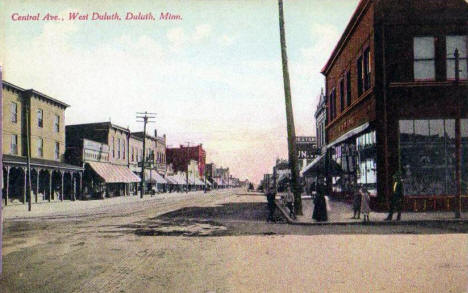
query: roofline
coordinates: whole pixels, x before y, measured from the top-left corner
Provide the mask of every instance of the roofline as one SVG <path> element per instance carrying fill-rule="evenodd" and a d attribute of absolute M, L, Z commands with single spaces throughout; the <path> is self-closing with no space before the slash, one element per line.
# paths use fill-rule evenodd
<path fill-rule="evenodd" d="M 15 85 L 7 81 L 3 80 L 2 81 L 3 84 L 11 87 L 24 93 L 28 93 L 29 92 L 39 96 L 47 100 L 49 100 L 62 106 L 66 108 L 71 106 L 61 101 L 51 97 L 43 93 L 33 89 L 25 89 Z"/>
<path fill-rule="evenodd" d="M 68 127 L 81 126 L 98 125 L 111 125 L 109 126 L 126 132 L 131 133 L 130 129 L 126 128 L 123 127 L 112 123 L 113 122 L 106 121 L 104 122 L 95 122 L 89 123 L 71 124 L 65 126 Z"/>
<path fill-rule="evenodd" d="M 361 0 L 352 15 L 350 20 L 347 25 L 337 44 L 335 46 L 327 62 L 320 72 L 324 75 L 327 74 L 331 67 L 335 62 L 338 56 L 341 52 L 344 46 L 347 41 L 349 36 L 353 31 L 360 19 L 362 18 L 363 14 L 367 9 L 369 5 L 373 0 Z"/>

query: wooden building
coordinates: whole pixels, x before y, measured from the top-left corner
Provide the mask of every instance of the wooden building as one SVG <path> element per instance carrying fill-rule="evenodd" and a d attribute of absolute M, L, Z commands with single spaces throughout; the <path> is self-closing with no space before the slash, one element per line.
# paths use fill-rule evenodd
<path fill-rule="evenodd" d="M 86 196 L 101 198 L 114 196 L 136 194 L 136 184 L 141 181 L 139 177 L 129 169 L 131 152 L 129 154 L 130 137 L 130 133 L 129 129 L 107 122 L 101 122 L 95 123 L 71 125 L 66 125 L 67 145 L 67 159 L 70 163 L 82 165 L 85 169 L 84 176 L 88 179 L 86 187 L 88 187 Z"/>
<path fill-rule="evenodd" d="M 353 183 L 366 186 L 371 190 L 371 203 L 374 208 L 387 208 L 391 193 L 392 175 L 401 169 L 403 176 L 406 209 L 415 211 L 428 210 L 453 210 L 456 195 L 462 194 L 463 204 L 468 204 L 468 141 L 467 64 L 468 2 L 461 0 L 361 0 L 339 41 L 322 71 L 326 78 L 327 114 L 326 134 L 329 157 L 342 167 L 341 175 L 332 177 L 332 193 L 336 196 L 347 196 Z M 459 73 L 455 73 L 455 63 L 458 63 Z M 459 57 L 455 57 L 456 49 Z"/>
<path fill-rule="evenodd" d="M 31 188 L 35 203 L 42 200 L 73 199 L 80 193 L 83 168 L 65 163 L 64 159 L 65 143 L 65 110 L 69 105 L 33 89 L 27 90 L 3 80 L 2 88 L 3 98 L 3 129 L 2 133 L 3 139 L 3 183 L 5 204 L 15 200 L 25 203 L 27 199 L 27 142 L 30 141 L 31 169 Z"/>

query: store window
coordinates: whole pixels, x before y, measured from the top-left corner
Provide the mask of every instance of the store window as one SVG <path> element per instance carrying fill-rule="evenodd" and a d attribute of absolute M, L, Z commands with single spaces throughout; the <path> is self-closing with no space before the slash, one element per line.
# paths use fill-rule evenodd
<path fill-rule="evenodd" d="M 413 40 L 414 70 L 414 80 L 435 80 L 435 54 L 434 37 L 430 36 L 431 37 L 415 37 Z"/>
<path fill-rule="evenodd" d="M 376 196 L 377 173 L 376 154 L 376 131 L 371 131 L 361 135 L 356 138 L 357 152 L 357 157 L 356 159 L 358 163 L 357 178 L 357 183 L 362 186 L 365 186 L 369 191 L 372 196 Z"/>
<path fill-rule="evenodd" d="M 463 195 L 468 195 L 468 119 L 461 119 L 461 137 L 462 155 L 461 176 L 462 180 L 461 184 L 462 192 Z"/>
<path fill-rule="evenodd" d="M 467 66 L 467 35 L 461 36 L 447 36 L 446 38 L 447 70 L 447 79 L 451 80 L 455 79 L 455 58 L 454 54 L 456 49 L 458 49 L 459 57 L 459 79 L 468 79 Z"/>
<path fill-rule="evenodd" d="M 455 193 L 455 120 L 451 119 L 438 119 L 434 120 L 399 120 L 400 157 L 403 174 L 404 191 L 406 195 L 446 195 Z"/>

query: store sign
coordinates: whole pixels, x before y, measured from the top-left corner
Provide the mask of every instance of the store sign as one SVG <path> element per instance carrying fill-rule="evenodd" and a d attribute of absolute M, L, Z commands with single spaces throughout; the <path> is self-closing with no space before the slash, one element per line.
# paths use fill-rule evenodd
<path fill-rule="evenodd" d="M 297 144 L 308 143 L 312 143 L 317 144 L 316 137 L 312 136 L 296 136 L 296 142 Z"/>
<path fill-rule="evenodd" d="M 317 148 L 317 144 L 316 137 L 310 136 L 298 136 L 300 137 L 296 137 L 296 146 L 298 157 L 298 159 L 312 159 L 316 157 L 316 156 L 320 154 L 320 150 Z"/>

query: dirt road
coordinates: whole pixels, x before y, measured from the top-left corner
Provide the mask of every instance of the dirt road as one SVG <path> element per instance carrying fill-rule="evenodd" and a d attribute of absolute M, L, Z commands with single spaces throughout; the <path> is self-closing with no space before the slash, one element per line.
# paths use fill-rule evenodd
<path fill-rule="evenodd" d="M 233 191 L 197 193 L 179 197 L 111 207 L 71 216 L 56 216 L 9 220 L 4 223 L 4 272 L 0 281 L 0 292 L 313 292 L 317 291 L 332 292 L 465 292 L 468 284 L 468 239 L 465 225 L 433 227 L 423 226 L 331 226 L 309 227 L 292 226 L 282 223 L 270 224 L 265 222 L 267 212 L 264 196 L 239 196 Z"/>

